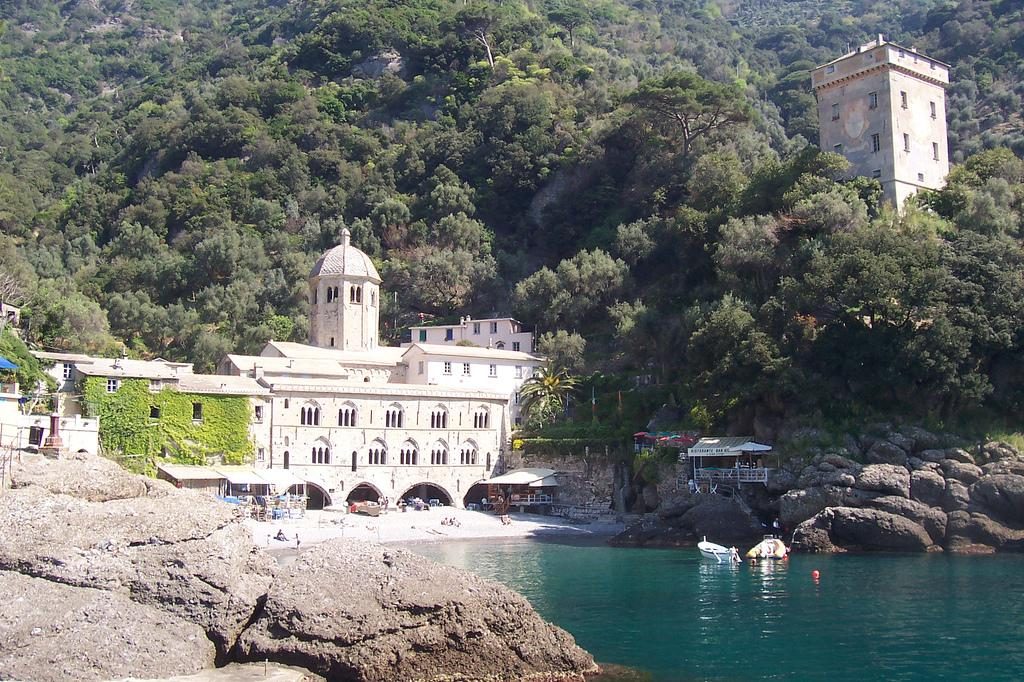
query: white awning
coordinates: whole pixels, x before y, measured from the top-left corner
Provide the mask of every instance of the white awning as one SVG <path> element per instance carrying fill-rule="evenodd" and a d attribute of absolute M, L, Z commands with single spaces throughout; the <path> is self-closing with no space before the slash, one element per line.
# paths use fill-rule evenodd
<path fill-rule="evenodd" d="M 295 475 L 291 471 L 284 469 L 256 469 L 257 475 L 280 491 L 284 491 L 294 485 L 305 485 L 305 481 Z"/>
<path fill-rule="evenodd" d="M 558 486 L 555 476 L 555 471 L 549 469 L 537 468 L 526 468 L 511 471 L 499 476 L 483 481 L 488 484 L 503 485 L 527 485 L 531 487 Z"/>
<path fill-rule="evenodd" d="M 736 456 L 742 453 L 753 452 L 765 452 L 773 450 L 771 446 L 758 443 L 744 437 L 720 437 L 716 438 L 702 438 L 688 449 L 688 457 L 722 456 Z"/>
<path fill-rule="evenodd" d="M 267 485 L 269 482 L 260 476 L 254 469 L 248 467 L 222 466 L 215 469 L 224 478 L 233 485 Z"/>
<path fill-rule="evenodd" d="M 196 480 L 220 480 L 225 477 L 212 468 L 194 465 L 168 464 L 159 464 L 158 470 L 177 481 Z"/>

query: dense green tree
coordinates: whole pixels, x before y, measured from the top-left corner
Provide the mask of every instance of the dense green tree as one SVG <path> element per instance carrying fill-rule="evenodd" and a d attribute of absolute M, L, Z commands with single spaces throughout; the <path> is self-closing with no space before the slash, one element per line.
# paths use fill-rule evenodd
<path fill-rule="evenodd" d="M 659 127 L 672 131 L 681 144 L 680 152 L 683 158 L 689 157 L 694 143 L 712 132 L 733 124 L 749 121 L 752 116 L 752 110 L 738 87 L 709 81 L 692 72 L 679 71 L 643 81 L 637 89 L 626 97 L 625 101 L 650 116 Z"/>

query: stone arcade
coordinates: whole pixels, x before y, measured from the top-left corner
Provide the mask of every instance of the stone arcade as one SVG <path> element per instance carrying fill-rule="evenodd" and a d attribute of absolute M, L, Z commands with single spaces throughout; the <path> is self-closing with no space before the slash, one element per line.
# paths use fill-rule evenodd
<path fill-rule="evenodd" d="M 342 503 L 350 499 L 419 497 L 461 507 L 474 484 L 489 477 L 507 449 L 513 417 L 510 411 L 523 381 L 534 373 L 541 360 L 527 352 L 479 347 L 417 343 L 401 348 L 378 345 L 380 278 L 369 256 L 350 244 L 349 232 L 344 229 L 341 244 L 327 251 L 317 262 L 309 277 L 310 343 L 269 342 L 258 356 L 228 355 L 219 366 L 219 373 L 251 377 L 270 389 L 269 423 L 269 444 L 257 447 L 256 468 L 287 468 L 305 480 L 312 507 Z"/>

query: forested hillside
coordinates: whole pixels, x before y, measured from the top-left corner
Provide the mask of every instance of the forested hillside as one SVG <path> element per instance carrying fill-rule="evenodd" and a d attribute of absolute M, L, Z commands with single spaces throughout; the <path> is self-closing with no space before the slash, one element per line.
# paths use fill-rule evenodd
<path fill-rule="evenodd" d="M 206 369 L 227 351 L 254 352 L 268 339 L 304 340 L 306 333 L 305 277 L 316 258 L 349 227 L 355 244 L 378 260 L 387 294 L 382 320 L 393 342 L 412 320 L 496 313 L 517 315 L 544 334 L 543 350 L 577 373 L 650 376 L 672 389 L 697 422 L 747 424 L 799 414 L 856 416 L 884 412 L 948 418 L 980 407 L 997 416 L 1019 411 L 1024 395 L 1024 273 L 1021 214 L 1024 203 L 1024 10 L 1015 0 L 851 0 L 844 2 L 706 0 L 504 0 L 8 0 L 0 11 L 0 264 L 21 291 L 30 340 L 48 348 L 136 354 L 194 361 Z M 816 118 L 808 70 L 879 33 L 953 64 L 949 96 L 950 154 L 960 165 L 946 189 L 900 219 L 879 209 L 877 183 L 846 177 L 843 159 L 816 151 Z"/>

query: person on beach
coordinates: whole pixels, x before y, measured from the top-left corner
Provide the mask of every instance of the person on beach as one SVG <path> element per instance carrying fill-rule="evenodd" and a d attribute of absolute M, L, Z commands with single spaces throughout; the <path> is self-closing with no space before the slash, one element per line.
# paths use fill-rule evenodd
<path fill-rule="evenodd" d="M 295 546 L 297 550 L 299 549 L 300 545 L 300 539 L 298 533 L 296 533 L 295 540 Z"/>
<path fill-rule="evenodd" d="M 275 537 L 276 540 L 281 541 L 287 541 L 288 539 L 283 530 L 284 529 L 279 529 Z"/>

